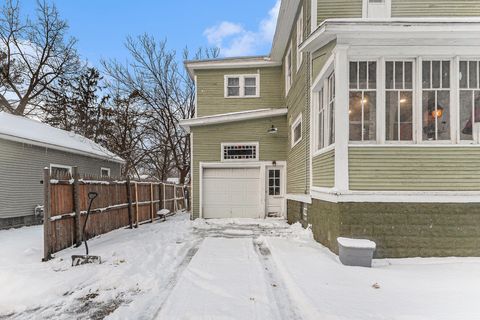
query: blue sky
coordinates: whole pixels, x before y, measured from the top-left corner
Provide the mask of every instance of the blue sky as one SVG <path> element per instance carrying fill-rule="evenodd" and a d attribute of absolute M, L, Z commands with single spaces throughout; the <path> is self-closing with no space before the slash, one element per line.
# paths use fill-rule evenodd
<path fill-rule="evenodd" d="M 124 61 L 128 55 L 122 44 L 128 35 L 138 35 L 146 32 L 160 39 L 168 38 L 169 48 L 180 52 L 186 45 L 194 51 L 197 47 L 216 46 L 222 47 L 222 56 L 256 55 L 269 53 L 278 9 L 278 0 L 244 0 L 240 1 L 218 0 L 185 0 L 179 1 L 149 0 L 53 0 L 60 12 L 62 17 L 69 22 L 71 35 L 78 39 L 78 49 L 83 59 L 88 60 L 91 64 L 99 66 L 101 58 L 114 58 Z M 31 15 L 37 0 L 20 0 L 24 12 Z"/>

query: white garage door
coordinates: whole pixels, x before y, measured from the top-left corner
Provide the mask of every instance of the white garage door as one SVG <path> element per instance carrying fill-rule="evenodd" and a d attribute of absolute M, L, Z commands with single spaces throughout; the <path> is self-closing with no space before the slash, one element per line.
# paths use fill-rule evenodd
<path fill-rule="evenodd" d="M 263 218 L 264 213 L 261 207 L 260 172 L 260 168 L 205 168 L 203 172 L 202 211 L 204 218 Z"/>

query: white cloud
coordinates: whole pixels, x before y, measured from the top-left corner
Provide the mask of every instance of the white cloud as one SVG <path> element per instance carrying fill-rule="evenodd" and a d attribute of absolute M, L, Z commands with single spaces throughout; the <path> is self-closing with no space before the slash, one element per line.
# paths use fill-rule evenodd
<path fill-rule="evenodd" d="M 227 21 L 224 21 L 219 24 L 208 28 L 204 31 L 204 35 L 210 45 L 220 48 L 220 52 L 221 56 L 228 57 L 252 55 L 258 54 L 258 50 L 266 45 L 270 44 L 274 36 L 281 1 L 277 0 L 275 6 L 268 12 L 268 16 L 259 23 L 258 30 L 253 31 L 245 29 L 241 24 Z"/>

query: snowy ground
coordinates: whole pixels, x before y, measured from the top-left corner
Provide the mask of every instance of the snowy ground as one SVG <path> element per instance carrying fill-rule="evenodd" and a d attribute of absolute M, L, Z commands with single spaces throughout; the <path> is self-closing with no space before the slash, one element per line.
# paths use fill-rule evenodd
<path fill-rule="evenodd" d="M 145 224 L 138 230 L 119 230 L 97 238 L 89 242 L 93 254 L 101 255 L 104 262 L 100 265 L 89 265 L 72 268 L 70 258 L 72 254 L 82 253 L 83 248 L 65 250 L 49 263 L 39 263 L 42 252 L 42 229 L 35 227 L 0 232 L 0 319 L 258 319 L 409 319 L 480 319 L 480 309 L 477 302 L 480 291 L 480 259 L 474 258 L 376 260 L 372 269 L 345 267 L 340 264 L 337 257 L 312 240 L 310 232 L 302 229 L 299 225 L 289 226 L 282 220 L 199 220 L 191 222 L 186 214 L 178 214 L 165 223 Z"/>

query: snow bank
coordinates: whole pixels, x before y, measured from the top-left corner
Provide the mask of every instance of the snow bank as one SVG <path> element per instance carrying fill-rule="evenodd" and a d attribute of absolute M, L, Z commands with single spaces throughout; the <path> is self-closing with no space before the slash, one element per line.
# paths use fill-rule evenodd
<path fill-rule="evenodd" d="M 24 117 L 12 115 L 5 112 L 0 112 L 0 137 L 9 140 L 17 141 L 19 140 L 26 140 L 34 144 L 48 145 L 50 148 L 65 151 L 67 150 L 123 163 L 123 159 L 92 141 L 84 137 L 71 132 L 66 131 L 55 128 L 41 122 L 29 119 Z"/>

